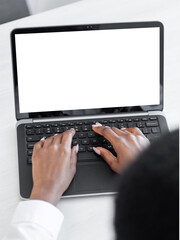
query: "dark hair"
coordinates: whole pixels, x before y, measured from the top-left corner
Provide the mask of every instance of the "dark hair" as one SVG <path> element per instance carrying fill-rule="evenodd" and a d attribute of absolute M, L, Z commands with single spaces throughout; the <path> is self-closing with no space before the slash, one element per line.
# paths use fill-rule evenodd
<path fill-rule="evenodd" d="M 120 177 L 119 182 L 119 192 L 116 201 L 115 220 L 116 240 L 178 240 L 179 238 L 179 130 L 166 135 L 161 139 L 155 142 L 127 169 L 123 173 Z"/>

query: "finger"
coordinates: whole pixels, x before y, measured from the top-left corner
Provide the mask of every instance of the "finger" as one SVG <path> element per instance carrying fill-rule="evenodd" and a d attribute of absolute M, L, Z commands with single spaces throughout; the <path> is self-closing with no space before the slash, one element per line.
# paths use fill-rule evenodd
<path fill-rule="evenodd" d="M 140 135 L 145 137 L 141 130 L 139 128 L 136 127 L 132 128 L 128 128 L 125 130 L 135 135 Z"/>
<path fill-rule="evenodd" d="M 53 140 L 52 144 L 57 145 L 57 146 L 60 145 L 62 137 L 62 134 L 55 134 Z"/>
<path fill-rule="evenodd" d="M 113 169 L 113 167 L 114 163 L 118 162 L 117 161 L 117 158 L 108 150 L 104 148 L 100 147 L 96 147 L 96 149 L 94 146 L 93 150 L 105 160 L 109 166 Z"/>
<path fill-rule="evenodd" d="M 72 140 L 72 139 L 75 134 L 75 130 L 72 128 L 66 131 L 62 134 L 61 144 L 62 144 L 66 147 L 71 148 Z"/>
<path fill-rule="evenodd" d="M 129 128 L 121 128 L 120 130 L 126 133 L 128 133 L 130 132 L 126 130 Z"/>
<path fill-rule="evenodd" d="M 92 125 L 92 129 L 97 133 L 103 136 L 109 141 L 110 141 L 112 145 L 116 143 L 118 138 L 117 134 L 113 131 L 110 127 L 106 126 Z"/>
<path fill-rule="evenodd" d="M 126 131 L 121 129 L 115 128 L 117 127 L 112 127 L 112 130 L 119 136 L 124 136 L 122 135 L 129 133 Z"/>
<path fill-rule="evenodd" d="M 42 138 L 41 140 L 34 145 L 33 152 L 36 151 L 40 150 L 43 146 L 44 144 L 45 138 Z"/>
<path fill-rule="evenodd" d="M 52 136 L 50 137 L 45 140 L 44 139 L 44 143 L 43 148 L 46 148 L 50 146 L 53 141 L 54 136 Z"/>
<path fill-rule="evenodd" d="M 72 164 L 76 166 L 77 162 L 77 154 L 79 150 L 79 145 L 78 144 L 72 148 L 71 153 L 71 160 Z"/>
<path fill-rule="evenodd" d="M 128 131 L 128 128 L 122 128 L 121 131 L 122 131 L 126 134 L 134 134 L 132 132 Z"/>

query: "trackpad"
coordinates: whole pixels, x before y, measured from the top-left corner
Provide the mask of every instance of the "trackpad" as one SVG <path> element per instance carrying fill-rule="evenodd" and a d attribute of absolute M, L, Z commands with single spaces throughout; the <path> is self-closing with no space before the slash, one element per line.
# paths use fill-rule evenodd
<path fill-rule="evenodd" d="M 75 180 L 75 192 L 80 194 L 97 193 L 108 192 L 112 192 L 116 191 L 116 187 L 115 180 L 116 175 L 109 167 L 105 162 L 96 162 L 98 163 L 93 162 L 87 163 L 78 163 L 77 166 L 77 170 Z"/>

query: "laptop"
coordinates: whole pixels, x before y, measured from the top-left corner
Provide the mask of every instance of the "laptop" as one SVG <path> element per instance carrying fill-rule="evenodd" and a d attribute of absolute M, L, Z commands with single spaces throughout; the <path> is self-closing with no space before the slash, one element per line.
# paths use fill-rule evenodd
<path fill-rule="evenodd" d="M 136 22 L 134 23 L 121 23 L 93 24 L 51 27 L 25 28 L 13 30 L 11 34 L 12 56 L 15 104 L 17 123 L 17 138 L 20 196 L 24 199 L 29 199 L 32 188 L 32 156 L 34 144 L 44 137 L 48 137 L 58 133 L 62 133 L 72 127 L 76 130 L 72 145 L 79 144 L 79 149 L 76 175 L 68 189 L 64 194 L 65 197 L 106 194 L 111 194 L 117 191 L 116 180 L 116 175 L 99 155 L 94 153 L 93 146 L 103 146 L 115 154 L 112 145 L 103 137 L 93 132 L 91 126 L 97 122 L 107 126 L 120 128 L 127 127 L 138 127 L 152 143 L 168 130 L 166 120 L 162 113 L 163 107 L 163 25 L 159 22 Z"/>

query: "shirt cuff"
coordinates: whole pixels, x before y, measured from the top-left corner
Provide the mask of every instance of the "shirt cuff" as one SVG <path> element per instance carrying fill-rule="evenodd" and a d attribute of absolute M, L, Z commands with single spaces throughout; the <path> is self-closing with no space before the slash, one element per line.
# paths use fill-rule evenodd
<path fill-rule="evenodd" d="M 16 209 L 12 220 L 12 224 L 25 223 L 23 222 L 36 224 L 40 226 L 50 233 L 54 238 L 57 238 L 60 229 L 64 218 L 63 214 L 55 207 L 51 204 L 47 202 L 40 200 L 27 200 L 29 201 L 20 202 Z"/>

